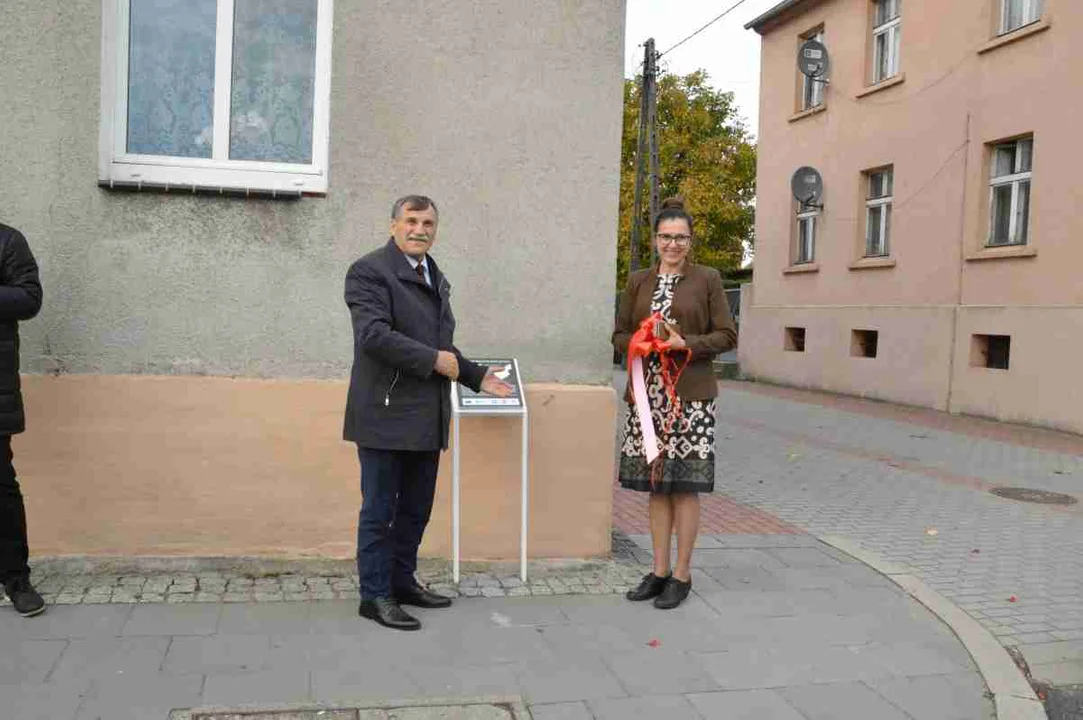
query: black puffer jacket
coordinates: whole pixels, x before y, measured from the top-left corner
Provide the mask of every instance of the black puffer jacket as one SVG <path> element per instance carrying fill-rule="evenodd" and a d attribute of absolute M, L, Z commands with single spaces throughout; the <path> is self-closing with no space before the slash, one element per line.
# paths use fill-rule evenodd
<path fill-rule="evenodd" d="M 22 432 L 25 428 L 25 419 L 19 373 L 19 344 L 18 321 L 33 318 L 41 308 L 43 294 L 36 261 L 23 235 L 13 228 L 0 223 L 0 435 L 10 435 Z"/>
<path fill-rule="evenodd" d="M 355 340 L 354 357 L 344 423 L 344 438 L 363 447 L 389 450 L 432 451 L 447 448 L 450 416 L 450 381 L 433 371 L 439 349 L 456 354 L 460 370 L 459 382 L 478 392 L 486 369 L 464 358 L 453 344 L 455 322 L 450 303 L 450 285 L 430 255 L 428 259 L 432 287 L 420 279 L 392 238 L 385 246 L 356 261 L 349 269 L 345 284 L 345 300 L 350 310 Z"/>

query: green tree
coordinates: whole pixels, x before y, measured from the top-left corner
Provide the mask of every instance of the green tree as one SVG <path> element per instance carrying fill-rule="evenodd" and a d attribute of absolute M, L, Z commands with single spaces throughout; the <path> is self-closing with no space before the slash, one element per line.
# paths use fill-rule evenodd
<path fill-rule="evenodd" d="M 700 70 L 685 76 L 663 74 L 658 81 L 657 104 L 660 185 L 660 200 L 676 195 L 684 196 L 685 207 L 695 218 L 694 258 L 696 262 L 714 267 L 727 274 L 741 267 L 745 242 L 753 243 L 756 150 L 748 131 L 737 114 L 733 94 L 709 87 L 707 72 Z M 625 80 L 621 169 L 618 274 L 618 288 L 623 287 L 627 276 L 633 215 L 640 104 L 641 78 Z M 645 183 L 643 201 L 643 240 L 640 257 L 640 268 L 650 264 L 649 187 Z"/>

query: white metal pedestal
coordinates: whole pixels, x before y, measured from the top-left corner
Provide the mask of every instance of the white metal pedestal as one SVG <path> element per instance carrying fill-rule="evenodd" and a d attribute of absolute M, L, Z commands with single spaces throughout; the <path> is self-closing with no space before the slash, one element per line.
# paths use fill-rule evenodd
<path fill-rule="evenodd" d="M 472 416 L 519 416 L 522 425 L 521 442 L 521 518 L 520 541 L 520 577 L 523 582 L 527 581 L 528 532 L 529 510 L 529 415 L 526 403 L 525 392 L 521 392 L 521 407 L 507 408 L 481 408 L 465 410 L 460 409 L 457 391 L 453 391 L 452 404 L 452 525 L 453 579 L 456 584 L 460 581 L 460 564 L 461 506 L 460 473 L 461 441 L 460 420 L 463 415 Z M 516 367 L 516 376 L 521 383 L 517 361 L 513 361 Z"/>

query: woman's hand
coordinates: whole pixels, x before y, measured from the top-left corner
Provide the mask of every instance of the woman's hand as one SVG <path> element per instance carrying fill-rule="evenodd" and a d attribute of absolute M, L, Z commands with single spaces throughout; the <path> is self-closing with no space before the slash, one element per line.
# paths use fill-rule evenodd
<path fill-rule="evenodd" d="M 666 322 L 665 327 L 667 331 L 667 337 L 666 339 L 671 349 L 679 350 L 687 348 L 687 345 L 682 335 L 680 335 L 676 327 Z"/>

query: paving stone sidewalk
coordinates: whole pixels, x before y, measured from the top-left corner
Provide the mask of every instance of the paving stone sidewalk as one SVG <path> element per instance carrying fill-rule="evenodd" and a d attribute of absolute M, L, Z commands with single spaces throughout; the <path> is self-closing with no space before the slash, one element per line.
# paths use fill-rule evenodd
<path fill-rule="evenodd" d="M 54 606 L 39 618 L 21 619 L 9 608 L 0 608 L 0 706 L 3 716 L 25 720 L 167 720 L 171 712 L 205 708 L 293 707 L 295 720 L 314 705 L 352 720 L 351 710 L 385 702 L 467 700 L 490 696 L 521 697 L 535 720 L 629 719 L 634 718 L 788 720 L 989 720 L 994 710 L 968 654 L 948 628 L 883 576 L 809 536 L 791 533 L 774 535 L 706 535 L 700 540 L 693 594 L 678 610 L 661 611 L 614 594 L 568 594 L 527 597 L 461 597 L 450 610 L 417 611 L 425 627 L 418 633 L 394 632 L 358 618 L 354 598 L 286 600 L 286 592 L 350 592 L 318 577 L 277 578 L 276 601 L 224 602 L 233 578 L 195 576 L 177 582 L 183 602 L 129 602 L 133 586 L 146 590 L 153 577 L 88 585 L 79 604 Z M 643 574 L 650 559 L 645 537 L 622 539 L 621 567 Z M 187 602 L 220 588 L 221 601 Z M 87 595 L 104 598 L 108 587 L 110 603 L 89 604 Z M 159 592 L 168 599 L 173 582 Z"/>
<path fill-rule="evenodd" d="M 1083 438 L 988 423 L 906 408 L 793 391 L 783 392 L 749 383 L 726 383 L 719 404 L 717 487 L 737 502 L 753 506 L 817 536 L 843 536 L 891 561 L 912 568 L 914 573 L 980 622 L 1006 646 L 1020 650 L 1035 678 L 1056 685 L 1083 684 L 1083 503 L 1061 508 L 1006 500 L 989 493 L 994 487 L 1012 486 L 1070 494 L 1083 499 Z"/>

